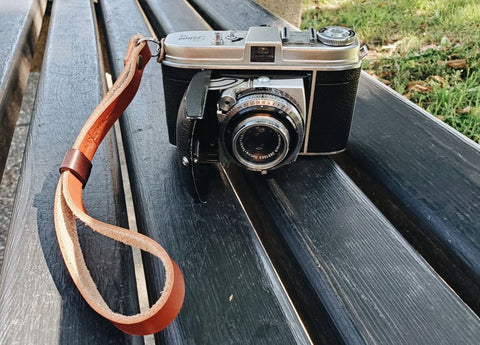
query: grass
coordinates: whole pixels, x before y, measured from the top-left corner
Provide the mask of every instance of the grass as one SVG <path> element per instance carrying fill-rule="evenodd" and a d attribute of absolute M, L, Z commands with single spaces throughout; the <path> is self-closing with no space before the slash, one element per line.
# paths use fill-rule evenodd
<path fill-rule="evenodd" d="M 343 0 L 304 0 L 304 12 L 302 18 L 302 29 L 312 26 L 317 28 L 329 25 L 340 25 L 354 28 L 363 43 L 367 44 L 370 52 L 364 61 L 363 68 L 383 82 L 476 142 L 480 142 L 480 0 L 392 0 L 388 1 L 372 0 L 347 1 Z"/>

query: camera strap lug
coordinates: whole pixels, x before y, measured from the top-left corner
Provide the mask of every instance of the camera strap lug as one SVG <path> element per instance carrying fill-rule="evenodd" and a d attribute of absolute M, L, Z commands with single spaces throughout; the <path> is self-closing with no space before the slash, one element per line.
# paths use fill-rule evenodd
<path fill-rule="evenodd" d="M 366 57 L 368 53 L 368 49 L 366 45 L 364 45 L 360 47 L 359 52 L 359 59 L 362 60 Z"/>
<path fill-rule="evenodd" d="M 144 42 L 150 42 L 155 44 L 156 46 L 156 50 L 155 48 L 156 53 L 151 55 L 151 57 L 157 57 L 157 62 L 161 63 L 165 55 L 164 44 L 164 37 L 160 40 L 156 38 L 152 37 L 141 37 L 137 42 L 137 46 Z"/>

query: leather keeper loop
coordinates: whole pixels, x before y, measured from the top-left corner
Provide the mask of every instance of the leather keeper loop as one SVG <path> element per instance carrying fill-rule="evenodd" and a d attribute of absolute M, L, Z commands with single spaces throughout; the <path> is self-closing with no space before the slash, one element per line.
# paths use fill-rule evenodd
<path fill-rule="evenodd" d="M 69 171 L 81 182 L 83 187 L 85 187 L 91 172 L 92 166 L 91 162 L 80 150 L 76 149 L 69 149 L 66 153 L 60 168 L 59 170 L 61 174 L 65 171 Z"/>

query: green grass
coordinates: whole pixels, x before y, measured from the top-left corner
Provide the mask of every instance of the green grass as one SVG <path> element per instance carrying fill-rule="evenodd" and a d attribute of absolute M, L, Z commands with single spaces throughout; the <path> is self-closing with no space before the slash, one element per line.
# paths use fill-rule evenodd
<path fill-rule="evenodd" d="M 343 0 L 304 0 L 304 13 L 302 17 L 302 29 L 312 26 L 317 28 L 329 25 L 340 25 L 354 28 L 363 43 L 367 44 L 370 52 L 363 64 L 363 68 L 389 86 L 478 143 L 480 142 L 480 0 L 433 0 L 429 1 L 413 0 L 392 0 L 388 1 L 374 0 L 347 1 Z"/>

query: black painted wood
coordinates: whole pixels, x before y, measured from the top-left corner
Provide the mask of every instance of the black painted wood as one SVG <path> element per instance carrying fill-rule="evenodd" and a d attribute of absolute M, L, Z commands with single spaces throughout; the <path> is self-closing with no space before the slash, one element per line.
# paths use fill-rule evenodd
<path fill-rule="evenodd" d="M 264 25 L 293 28 L 293 25 L 273 14 L 252 0 L 240 1 L 206 0 L 188 0 L 192 5 L 208 22 L 214 29 L 220 29 L 224 30 L 231 29 L 245 30 L 252 26 L 259 26 Z"/>
<path fill-rule="evenodd" d="M 416 248 L 476 312 L 480 314 L 480 161 L 480 146 L 460 134 L 369 76 L 364 74 L 360 82 L 357 105 L 348 149 L 345 158 L 344 167 L 367 192 L 381 209 Z"/>
<path fill-rule="evenodd" d="M 53 222 L 53 202 L 56 185 L 59 177 L 58 168 L 66 151 L 70 147 L 88 116 L 101 99 L 104 77 L 98 48 L 94 12 L 90 1 L 65 0 L 54 2 L 44 62 L 23 164 L 0 281 L 0 344 L 141 344 L 143 338 L 127 336 L 93 311 L 84 301 L 78 292 L 65 268 L 57 244 Z M 79 232 L 87 263 L 100 290 L 114 310 L 132 314 L 137 312 L 133 269 L 129 249 L 82 228 Z M 84 192 L 86 208 L 92 216 L 114 224 L 126 225 L 125 210 L 114 136 L 108 135 L 93 162 L 94 167 L 90 181 Z"/>
<path fill-rule="evenodd" d="M 46 5 L 46 0 L 20 0 L 13 3 L 8 1 L 0 3 L 0 182 L 2 177 L 21 102 L 28 78 L 30 61 L 33 55 L 33 48 L 39 34 Z"/>
<path fill-rule="evenodd" d="M 200 28 L 210 28 L 204 18 L 194 11 L 191 5 L 186 1 L 171 0 L 153 1 L 139 0 L 140 4 L 147 15 L 151 24 L 159 36 L 166 36 L 167 33 L 177 31 L 180 26 L 184 31 L 197 30 Z M 172 11 L 164 11 L 165 8 L 175 9 Z M 184 16 L 186 12 L 188 15 Z"/>
<path fill-rule="evenodd" d="M 223 175 L 213 175 L 211 199 L 207 204 L 195 204 L 184 188 L 178 172 L 176 150 L 168 142 L 165 118 L 160 66 L 153 61 L 147 68 L 139 92 L 122 119 L 122 129 L 139 229 L 162 244 L 177 262 L 185 275 L 186 285 L 186 297 L 184 306 L 175 322 L 155 337 L 159 344 L 306 344 L 310 343 L 262 247 Z M 128 38 L 137 31 L 148 32 L 133 1 L 101 1 L 107 38 L 114 74 L 118 74 Z M 165 26 L 160 30 L 183 30 L 184 24 L 196 20 L 197 14 L 182 9 L 183 21 L 177 21 L 172 13 L 180 10 L 173 2 L 162 5 L 163 18 L 157 22 Z M 146 271 L 150 295 L 154 298 L 163 288 L 162 274 L 157 262 L 145 257 Z M 203 24 L 196 29 L 209 29 Z"/>
<path fill-rule="evenodd" d="M 254 174 L 247 174 L 248 184 L 236 173 L 230 173 L 241 199 L 261 238 L 287 288 L 294 291 L 291 295 L 313 337 L 322 332 L 319 321 L 309 307 L 319 301 L 327 315 L 336 326 L 341 338 L 347 343 L 401 343 L 405 344 L 418 343 L 426 344 L 477 343 L 480 321 L 410 247 L 376 209 L 331 160 L 318 158 L 302 158 L 293 165 L 279 172 L 271 179 L 266 179 Z M 369 105 L 376 102 L 371 95 L 364 100 L 364 110 L 359 106 L 356 112 L 368 112 L 372 121 L 364 127 L 377 132 L 382 130 L 378 118 L 391 110 L 391 101 L 380 100 L 381 106 L 374 108 Z M 215 19 L 215 27 L 227 29 L 235 25 L 230 17 L 213 16 L 221 5 L 203 1 L 200 11 Z M 403 137 L 412 125 L 405 124 L 396 137 L 397 151 L 401 150 L 404 140 L 415 142 L 410 136 Z M 453 166 L 465 164 L 468 171 L 472 171 L 467 161 L 445 160 L 444 164 Z M 392 167 L 384 167 L 385 176 L 392 174 Z M 331 334 L 325 334 L 323 340 L 331 341 Z M 249 20 L 245 24 L 234 28 L 247 29 Z M 368 87 L 360 93 L 369 95 Z M 273 241 L 275 234 L 280 234 L 280 239 Z M 371 165 L 379 164 L 373 157 Z M 295 258 L 296 262 L 292 264 L 288 258 Z M 411 181 L 402 188 L 409 189 Z M 442 202 L 448 202 L 449 198 L 445 196 Z M 396 178 L 401 179 L 402 174 L 396 174 Z M 300 285 L 298 281 L 309 282 Z M 365 159 L 364 155 L 357 160 Z"/>
<path fill-rule="evenodd" d="M 319 299 L 337 327 L 340 336 L 347 344 L 476 344 L 480 336 L 480 320 L 438 276 L 370 202 L 337 165 L 328 159 L 303 157 L 294 164 L 273 174 L 268 179 L 255 174 L 246 174 L 251 190 L 241 189 L 250 197 L 242 198 L 267 249 L 276 254 L 272 259 L 288 288 L 305 279 L 310 286 L 296 288 L 306 295 L 297 298 L 306 304 L 302 299 L 309 298 L 311 306 Z M 305 319 L 306 327 L 314 334 L 322 331 L 321 324 Z M 280 235 L 279 243 L 285 249 L 271 248 L 267 240 Z M 282 265 L 282 261 L 295 261 L 300 269 L 294 270 Z M 311 315 L 302 309 L 301 315 Z M 256 222 L 260 217 L 264 222 Z"/>
<path fill-rule="evenodd" d="M 141 231 L 163 244 L 184 271 L 187 281 L 187 297 L 184 309 L 173 325 L 155 337 L 158 344 L 271 344 L 310 343 L 283 288 L 287 289 L 315 344 L 476 344 L 480 336 L 480 321 L 432 270 L 338 166 L 328 158 L 301 158 L 298 162 L 266 177 L 233 169 L 214 173 L 211 196 L 207 205 L 193 204 L 178 178 L 175 148 L 169 146 L 165 125 L 160 67 L 150 62 L 139 93 L 122 120 L 122 125 L 137 216 Z M 142 343 L 142 338 L 126 336 L 95 314 L 77 293 L 62 263 L 53 232 L 52 205 L 59 161 L 102 94 L 102 73 L 92 8 L 88 1 L 57 1 L 55 6 L 42 76 L 0 283 L 0 339 L 2 344 L 107 344 Z M 428 117 L 422 111 L 363 76 L 349 150 L 338 161 L 370 195 L 406 236 L 425 250 L 426 256 L 440 255 L 439 267 L 456 274 L 452 281 L 465 280 L 463 288 L 474 298 L 478 242 L 474 229 L 478 221 L 478 147 Z M 130 314 L 137 310 L 129 250 L 82 229 L 82 241 L 91 269 L 111 305 Z M 94 170 L 86 191 L 86 205 L 94 217 L 125 226 L 126 221 L 114 139 L 109 136 L 94 162 Z M 128 38 L 138 32 L 146 33 L 148 29 L 135 1 L 101 1 L 113 74 L 120 72 Z M 196 1 L 194 5 L 215 29 L 244 29 L 260 22 L 273 25 L 275 18 L 248 0 L 239 2 L 235 13 L 229 0 L 216 2 Z M 141 1 L 157 33 L 208 28 L 203 20 L 185 3 Z M 154 299 L 163 288 L 162 273 L 156 261 L 144 257 L 150 295 Z M 247 213 L 247 219 L 229 186 L 228 175 Z"/>

